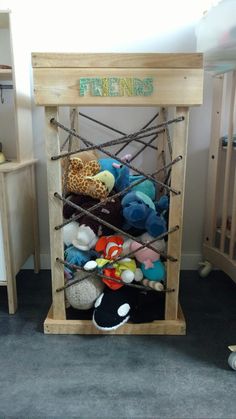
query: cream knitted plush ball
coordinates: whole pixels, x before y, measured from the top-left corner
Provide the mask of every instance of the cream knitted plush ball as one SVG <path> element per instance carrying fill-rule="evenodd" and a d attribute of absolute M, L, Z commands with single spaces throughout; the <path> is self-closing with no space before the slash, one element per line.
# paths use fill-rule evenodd
<path fill-rule="evenodd" d="M 93 307 L 95 300 L 100 296 L 103 291 L 105 285 L 99 278 L 96 274 L 92 275 L 91 276 L 65 289 L 66 298 L 72 307 L 79 310 L 87 310 Z M 88 272 L 81 271 L 76 273 L 73 279 L 81 279 L 88 276 Z"/>

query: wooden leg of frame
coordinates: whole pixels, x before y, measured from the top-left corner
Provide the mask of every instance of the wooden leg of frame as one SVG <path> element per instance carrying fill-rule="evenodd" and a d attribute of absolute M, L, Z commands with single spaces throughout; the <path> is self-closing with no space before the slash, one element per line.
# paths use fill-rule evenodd
<path fill-rule="evenodd" d="M 58 131 L 56 127 L 51 125 L 50 122 L 51 118 L 57 118 L 57 107 L 45 107 L 46 125 L 46 131 L 47 139 L 46 143 L 47 161 L 47 170 L 49 209 L 49 223 L 50 237 L 51 259 L 52 290 L 53 310 L 53 318 L 62 320 L 66 318 L 64 292 L 56 292 L 57 288 L 63 287 L 64 283 L 64 267 L 56 261 L 57 257 L 64 258 L 63 234 L 62 229 L 58 230 L 55 230 L 55 226 L 62 223 L 63 219 L 62 214 L 62 203 L 54 197 L 55 191 L 62 195 L 61 168 L 61 160 L 51 161 L 51 156 L 60 153 L 60 147 Z"/>
<path fill-rule="evenodd" d="M 182 229 L 183 210 L 184 200 L 185 177 L 188 125 L 188 108 L 180 107 L 176 109 L 176 117 L 184 116 L 184 120 L 176 124 L 175 126 L 173 138 L 172 158 L 174 159 L 181 154 L 182 159 L 172 167 L 171 186 L 181 193 L 177 195 L 171 194 L 170 200 L 169 223 L 169 228 L 179 225 L 179 229 L 170 235 L 168 239 L 168 253 L 177 259 L 177 262 L 167 261 L 167 288 L 174 288 L 174 292 L 168 293 L 166 295 L 165 320 L 174 320 L 178 318 L 178 306 L 179 284 L 179 280 L 181 257 Z"/>

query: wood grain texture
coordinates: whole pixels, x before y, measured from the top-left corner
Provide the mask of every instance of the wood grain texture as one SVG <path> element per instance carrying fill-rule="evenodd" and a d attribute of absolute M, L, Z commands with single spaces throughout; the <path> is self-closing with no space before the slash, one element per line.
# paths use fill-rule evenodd
<path fill-rule="evenodd" d="M 53 311 L 53 318 L 62 320 L 65 319 L 65 303 L 64 292 L 57 293 L 56 289 L 64 286 L 64 266 L 58 263 L 55 259 L 58 257 L 63 259 L 64 255 L 64 251 L 63 234 L 62 230 L 55 230 L 55 226 L 60 224 L 63 222 L 62 211 L 62 203 L 54 197 L 55 191 L 62 195 L 61 174 L 61 164 L 60 160 L 52 161 L 51 156 L 60 153 L 60 145 L 58 132 L 56 128 L 50 124 L 51 118 L 58 118 L 57 107 L 53 108 L 45 108 L 46 137 L 47 172 L 49 208 L 49 222 L 50 240 L 51 262 L 52 289 Z"/>
<path fill-rule="evenodd" d="M 31 254 L 35 254 L 39 260 L 39 248 L 37 244 L 38 231 L 38 227 L 36 219 L 36 193 L 34 183 L 34 166 L 35 160 L 27 162 L 21 163 L 6 163 L 1 166 L 0 175 L 0 210 L 3 233 L 4 261 L 6 272 L 6 280 L 8 299 L 9 313 L 14 314 L 17 308 L 16 275 Z"/>
<path fill-rule="evenodd" d="M 232 72 L 232 77 L 231 86 L 229 115 L 228 128 L 227 137 L 228 135 L 228 141 L 226 155 L 226 161 L 224 177 L 223 202 L 222 216 L 221 227 L 221 231 L 220 248 L 221 252 L 225 252 L 225 240 L 227 219 L 229 212 L 229 195 L 230 177 L 231 159 L 233 147 L 233 143 L 232 139 L 235 132 L 236 105 L 236 70 Z"/>
<path fill-rule="evenodd" d="M 209 245 L 213 246 L 215 238 L 216 232 L 216 210 L 217 194 L 218 190 L 217 186 L 218 184 L 219 170 L 219 166 L 221 145 L 219 140 L 220 136 L 221 125 L 222 111 L 222 100 L 223 94 L 224 76 L 215 76 L 213 79 L 213 99 L 212 104 L 211 127 L 211 138 L 209 151 L 208 166 L 207 189 L 207 203 L 205 221 L 205 226 L 204 230 L 205 234 L 204 241 Z"/>
<path fill-rule="evenodd" d="M 16 312 L 18 304 L 17 302 L 16 279 L 14 273 L 12 258 L 13 254 L 12 254 L 10 234 L 10 229 L 9 207 L 8 209 L 9 204 L 7 195 L 7 191 L 4 173 L 0 173 L 0 197 L 1 195 L 0 204 L 0 209 L 2 226 L 2 230 L 4 239 L 3 244 L 5 264 L 6 276 L 6 280 L 8 303 L 8 309 L 10 314 L 14 314 Z"/>
<path fill-rule="evenodd" d="M 167 253 L 178 260 L 175 262 L 167 261 L 167 287 L 175 290 L 174 292 L 166 294 L 165 320 L 177 320 L 179 288 L 179 279 L 181 256 L 182 235 L 183 221 L 183 209 L 184 201 L 185 179 L 187 146 L 189 112 L 188 108 L 176 108 L 176 117 L 184 116 L 183 121 L 175 125 L 174 130 L 172 148 L 172 159 L 182 155 L 182 159 L 172 167 L 171 180 L 171 185 L 175 190 L 181 191 L 179 195 L 170 194 L 169 224 L 169 228 L 179 225 L 179 229 L 173 233 L 169 235 Z"/>
<path fill-rule="evenodd" d="M 33 52 L 32 55 L 32 67 L 71 68 L 75 67 L 80 68 L 96 67 L 99 68 L 107 67 L 124 68 L 203 68 L 203 54 L 199 53 L 86 53 L 82 54 L 74 53 L 41 53 Z"/>
<path fill-rule="evenodd" d="M 127 323 L 116 330 L 109 332 L 100 331 L 100 330 L 96 328 L 90 320 L 56 320 L 52 314 L 52 307 L 50 310 L 46 319 L 44 323 L 44 334 L 75 334 L 98 335 L 168 335 L 186 335 L 186 325 L 184 317 L 181 309 L 179 306 L 178 318 L 175 320 L 166 321 L 168 320 L 157 320 L 150 323 L 143 323 L 139 324 Z"/>
<path fill-rule="evenodd" d="M 137 69 L 90 68 L 86 69 L 64 68 L 34 68 L 34 92 L 35 102 L 37 105 L 52 106 L 61 106 L 65 105 L 74 106 L 152 106 L 161 105 L 166 106 L 170 105 L 177 106 L 192 106 L 202 104 L 203 84 L 203 70 L 199 69 L 152 69 L 144 70 L 139 68 Z M 114 77 L 126 78 L 130 77 L 134 78 L 143 79 L 149 77 L 153 78 L 153 92 L 151 96 L 93 96 L 89 95 L 83 96 L 79 96 L 79 79 L 88 77 L 89 78 L 97 77 L 101 78 Z"/>

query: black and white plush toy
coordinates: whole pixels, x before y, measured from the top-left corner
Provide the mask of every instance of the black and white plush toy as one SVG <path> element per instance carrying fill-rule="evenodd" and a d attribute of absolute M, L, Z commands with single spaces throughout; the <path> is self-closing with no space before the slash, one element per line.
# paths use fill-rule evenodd
<path fill-rule="evenodd" d="M 105 331 L 111 331 L 116 329 L 129 321 L 133 323 L 145 323 L 160 319 L 164 319 L 165 303 L 165 298 L 164 293 L 153 291 L 145 291 L 125 286 L 115 291 L 107 287 L 105 288 L 103 292 L 98 298 L 95 303 L 93 315 L 93 324 L 99 329 Z"/>
<path fill-rule="evenodd" d="M 119 290 L 114 291 L 107 287 L 101 295 L 97 299 L 94 306 L 93 321 L 94 324 L 98 329 L 106 331 L 111 331 L 116 329 L 127 322 L 130 317 L 131 308 L 133 304 L 133 297 L 128 287 L 124 287 L 117 289 Z"/>

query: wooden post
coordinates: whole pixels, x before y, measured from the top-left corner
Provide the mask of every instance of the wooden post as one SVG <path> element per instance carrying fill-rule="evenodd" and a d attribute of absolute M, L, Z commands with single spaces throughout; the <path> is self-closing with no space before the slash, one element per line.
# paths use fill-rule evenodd
<path fill-rule="evenodd" d="M 216 216 L 217 212 L 216 210 L 217 190 L 219 169 L 220 151 L 221 147 L 219 139 L 220 137 L 221 122 L 222 110 L 222 100 L 223 92 L 224 78 L 221 74 L 221 76 L 215 76 L 213 80 L 213 101 L 211 121 L 211 139 L 209 152 L 208 167 L 207 195 L 208 199 L 207 200 L 208 204 L 206 209 L 206 213 L 205 228 L 204 227 L 205 234 L 204 241 L 207 245 L 211 246 L 215 246 L 216 224 Z"/>
<path fill-rule="evenodd" d="M 165 164 L 164 160 L 166 159 L 167 140 L 166 129 L 163 133 L 159 134 L 159 136 L 157 142 L 157 148 L 158 146 L 157 155 L 157 167 L 158 169 L 164 166 Z M 164 182 L 165 181 L 166 171 L 164 170 L 159 173 L 159 174 L 155 176 L 156 179 L 162 182 Z M 159 119 L 159 123 L 161 123 L 165 121 L 166 120 L 165 115 L 165 109 L 161 107 L 160 112 Z M 159 191 L 160 187 L 156 185 L 157 191 L 158 191 L 158 195 L 156 196 L 160 197 Z M 169 163 L 169 159 L 168 157 L 168 161 Z"/>
<path fill-rule="evenodd" d="M 236 97 L 235 93 L 236 87 L 236 71 L 233 71 L 232 76 L 231 92 L 230 105 L 229 114 L 228 133 L 228 137 L 226 157 L 226 161 L 224 181 L 223 205 L 222 216 L 221 230 L 220 251 L 223 252 L 225 251 L 225 245 L 226 227 L 227 223 L 229 194 L 230 176 L 230 171 L 232 154 L 233 144 L 233 137 L 235 126 L 236 102 Z"/>
<path fill-rule="evenodd" d="M 13 267 L 11 245 L 10 241 L 9 222 L 10 222 L 9 217 L 8 203 L 6 187 L 5 177 L 5 173 L 0 173 L 0 197 L 1 195 L 0 204 L 0 211 L 1 217 L 4 222 L 2 222 L 2 227 L 3 235 L 4 239 L 3 244 L 5 260 L 6 278 L 7 284 L 8 306 L 9 310 L 9 314 L 13 314 L 16 312 L 18 304 L 17 301 L 17 297 L 16 282 L 15 273 Z"/>
<path fill-rule="evenodd" d="M 176 107 L 176 117 L 184 116 L 184 120 L 175 125 L 174 130 L 172 152 L 172 158 L 174 159 L 181 154 L 182 159 L 172 167 L 171 186 L 182 193 L 178 195 L 171 194 L 170 199 L 169 222 L 169 228 L 171 228 L 178 224 L 179 229 L 173 233 L 169 235 L 168 242 L 168 249 L 167 253 L 170 254 L 178 260 L 175 262 L 167 261 L 167 288 L 173 288 L 175 291 L 166 294 L 165 320 L 176 320 L 178 313 L 179 276 L 180 271 L 181 257 L 182 232 L 183 222 L 183 212 L 184 198 L 185 180 L 186 160 L 187 144 L 188 126 L 189 112 L 188 108 L 182 107 Z"/>
<path fill-rule="evenodd" d="M 33 224 L 34 248 L 34 252 L 33 256 L 34 260 L 34 273 L 38 273 L 40 269 L 40 252 L 39 231 L 38 215 L 37 200 L 36 184 L 35 175 L 35 166 L 33 163 L 31 166 L 31 177 L 32 197 L 32 204 Z"/>
<path fill-rule="evenodd" d="M 65 303 L 64 292 L 57 293 L 56 289 L 64 286 L 64 267 L 56 261 L 57 257 L 62 258 L 64 257 L 63 234 L 62 230 L 55 230 L 55 226 L 62 223 L 63 219 L 62 212 L 62 203 L 54 197 L 55 191 L 62 195 L 61 168 L 61 160 L 51 161 L 51 156 L 55 155 L 60 153 L 60 142 L 57 128 L 49 123 L 52 117 L 58 119 L 57 107 L 45 107 L 46 124 L 46 133 L 47 137 L 46 141 L 47 163 L 48 198 L 49 202 L 49 223 L 50 237 L 51 259 L 52 290 L 53 310 L 53 318 L 62 320 L 66 318 L 65 309 Z"/>

